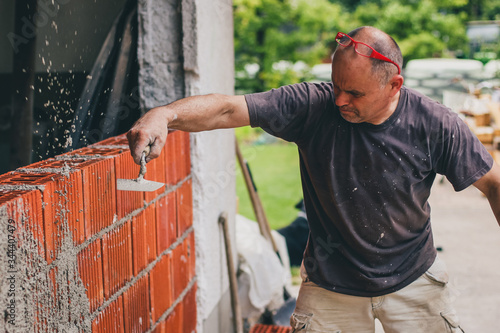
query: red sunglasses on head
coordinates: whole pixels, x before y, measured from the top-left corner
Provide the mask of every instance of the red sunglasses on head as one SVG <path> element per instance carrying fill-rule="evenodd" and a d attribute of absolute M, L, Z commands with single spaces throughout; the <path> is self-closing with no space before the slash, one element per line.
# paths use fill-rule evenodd
<path fill-rule="evenodd" d="M 356 41 L 346 34 L 341 32 L 338 32 L 335 39 L 340 46 L 347 47 L 353 44 L 355 50 L 359 55 L 384 61 L 394 64 L 398 70 L 398 74 L 401 74 L 400 66 L 390 59 L 381 54 L 367 44 L 360 42 Z"/>

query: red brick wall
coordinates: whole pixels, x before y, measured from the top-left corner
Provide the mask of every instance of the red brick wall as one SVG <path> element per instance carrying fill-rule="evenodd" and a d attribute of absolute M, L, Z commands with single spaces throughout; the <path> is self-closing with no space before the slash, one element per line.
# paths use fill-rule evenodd
<path fill-rule="evenodd" d="M 16 240 L 9 253 L 15 256 L 15 324 L 24 323 L 35 330 L 57 332 L 62 320 L 81 331 L 106 332 L 193 332 L 196 327 L 196 289 L 194 232 L 192 222 L 192 187 L 188 133 L 177 131 L 169 134 L 166 145 L 160 157 L 148 163 L 146 179 L 163 182 L 168 185 L 155 192 L 116 191 L 116 178 L 137 178 L 139 167 L 132 160 L 125 136 L 118 136 L 55 158 L 36 163 L 0 176 L 0 216 L 4 235 L 11 232 Z M 5 260 L 0 263 L 5 273 L 9 268 Z M 9 246 L 8 238 L 4 236 L 3 247 Z"/>

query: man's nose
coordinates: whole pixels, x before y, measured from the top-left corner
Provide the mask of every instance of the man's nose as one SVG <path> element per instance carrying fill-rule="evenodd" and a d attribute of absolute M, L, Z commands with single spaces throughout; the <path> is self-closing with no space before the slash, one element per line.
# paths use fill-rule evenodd
<path fill-rule="evenodd" d="M 340 107 L 343 106 L 350 104 L 350 98 L 348 94 L 343 92 L 339 92 L 335 93 L 335 101 L 336 105 Z"/>

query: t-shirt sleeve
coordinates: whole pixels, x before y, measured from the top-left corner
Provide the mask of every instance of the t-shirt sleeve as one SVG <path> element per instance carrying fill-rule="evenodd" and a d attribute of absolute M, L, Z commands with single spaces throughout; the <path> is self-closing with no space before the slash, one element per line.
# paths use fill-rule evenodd
<path fill-rule="evenodd" d="M 302 135 L 305 125 L 313 116 L 311 110 L 315 112 L 321 112 L 322 108 L 331 98 L 331 89 L 328 88 L 328 83 L 314 84 L 306 82 L 282 87 L 265 92 L 245 95 L 246 101 L 249 109 L 250 123 L 251 127 L 260 127 L 271 135 L 276 136 L 288 141 L 297 142 Z"/>
<path fill-rule="evenodd" d="M 457 115 L 454 120 L 446 139 L 443 143 L 443 154 L 439 164 L 437 172 L 446 176 L 456 191 L 461 191 L 474 183 L 487 173 L 493 167 L 493 159 L 484 146 L 463 121 Z"/>

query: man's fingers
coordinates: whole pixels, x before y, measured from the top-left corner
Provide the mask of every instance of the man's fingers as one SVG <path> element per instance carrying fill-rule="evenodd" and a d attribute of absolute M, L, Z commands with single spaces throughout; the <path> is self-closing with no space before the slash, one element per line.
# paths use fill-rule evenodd
<path fill-rule="evenodd" d="M 146 147 L 150 146 L 150 152 L 146 157 L 146 162 L 158 157 L 161 153 L 161 151 L 165 143 L 168 130 L 167 123 L 159 110 L 160 109 L 152 109 L 145 114 L 138 120 L 136 122 L 128 132 L 127 135 L 132 156 L 135 163 L 140 164 L 141 156 Z"/>
<path fill-rule="evenodd" d="M 162 149 L 164 145 L 159 142 L 156 139 L 150 147 L 150 151 L 149 155 L 146 156 L 146 162 L 147 162 L 160 156 Z"/>
<path fill-rule="evenodd" d="M 127 134 L 127 139 L 128 139 L 132 157 L 133 157 L 135 163 L 140 164 L 140 161 L 142 153 L 149 145 L 149 154 L 146 155 L 146 162 L 156 158 L 160 155 L 164 145 L 166 141 L 166 137 L 167 133 L 165 133 L 161 136 L 155 136 L 151 134 L 146 131 L 139 130 L 132 128 Z"/>
<path fill-rule="evenodd" d="M 132 129 L 127 134 L 127 138 L 129 142 L 130 151 L 134 161 L 136 164 L 140 164 L 141 156 L 146 147 L 150 145 L 148 137 L 140 132 Z"/>

